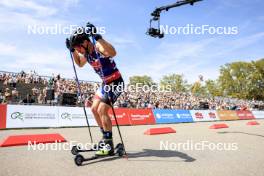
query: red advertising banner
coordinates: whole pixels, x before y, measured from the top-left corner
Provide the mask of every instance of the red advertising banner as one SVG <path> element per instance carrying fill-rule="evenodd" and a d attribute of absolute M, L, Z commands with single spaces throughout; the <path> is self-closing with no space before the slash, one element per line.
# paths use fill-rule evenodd
<path fill-rule="evenodd" d="M 130 122 L 129 115 L 130 117 L 129 109 L 125 108 L 115 108 L 115 113 L 117 120 L 117 121 L 119 125 L 131 125 Z M 113 125 L 117 125 L 116 124 L 113 114 L 112 109 L 109 110 L 109 115 L 111 119 Z"/>
<path fill-rule="evenodd" d="M 7 105 L 5 104 L 0 104 L 0 129 L 5 129 L 6 127 L 6 119 Z"/>
<path fill-rule="evenodd" d="M 219 110 L 218 109 L 217 114 L 220 120 L 239 120 L 238 116 L 236 112 L 237 111 L 225 110 Z"/>
<path fill-rule="evenodd" d="M 130 121 L 131 125 L 140 125 L 151 124 L 155 124 L 155 119 L 153 114 L 152 109 L 130 109 Z"/>
<path fill-rule="evenodd" d="M 240 120 L 252 119 L 256 119 L 255 118 L 251 111 L 247 110 L 238 110 L 240 111 L 236 111 L 237 115 L 238 116 Z"/>

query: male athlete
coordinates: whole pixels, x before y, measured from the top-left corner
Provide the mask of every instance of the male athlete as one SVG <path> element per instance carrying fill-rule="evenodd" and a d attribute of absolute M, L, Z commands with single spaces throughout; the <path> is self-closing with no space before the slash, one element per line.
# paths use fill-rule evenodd
<path fill-rule="evenodd" d="M 104 145 L 95 153 L 98 155 L 114 155 L 114 149 L 112 135 L 112 124 L 108 112 L 111 107 L 120 95 L 122 93 L 120 87 L 120 86 L 124 86 L 124 82 L 120 73 L 116 66 L 113 57 L 117 54 L 113 46 L 105 40 L 104 40 L 100 34 L 94 34 L 93 36 L 96 41 L 95 47 L 88 37 L 90 36 L 84 28 L 78 28 L 70 37 L 70 39 L 66 38 L 66 46 L 72 53 L 75 62 L 79 67 L 83 67 L 86 63 L 90 64 L 98 75 L 99 75 L 103 82 L 101 86 L 97 91 L 93 99 L 93 102 L 91 108 L 93 114 L 99 127 L 100 127 L 103 134 L 103 139 L 99 143 L 100 146 Z M 94 30 L 95 29 L 94 25 L 88 23 L 87 27 Z"/>

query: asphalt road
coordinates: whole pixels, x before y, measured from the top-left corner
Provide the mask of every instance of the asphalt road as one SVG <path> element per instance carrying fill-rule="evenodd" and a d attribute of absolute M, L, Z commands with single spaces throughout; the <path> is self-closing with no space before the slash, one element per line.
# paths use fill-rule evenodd
<path fill-rule="evenodd" d="M 63 150 L 63 144 L 56 145 L 57 149 L 48 144 L 39 146 L 38 150 L 24 146 L 8 147 L 0 148 L 0 176 L 33 176 L 37 175 L 42 176 L 62 176 L 66 175 L 79 176 L 85 175 L 94 176 L 122 176 L 133 176 L 137 175 L 152 176 L 160 175 L 165 176 L 231 176 L 263 176 L 264 170 L 264 120 L 257 120 L 261 124 L 257 126 L 247 126 L 246 121 L 233 121 L 223 122 L 230 126 L 230 128 L 214 130 L 208 128 L 214 122 L 187 123 L 179 124 L 172 124 L 149 126 L 122 126 L 121 129 L 128 154 L 128 159 L 116 157 L 106 158 L 89 162 L 78 168 L 74 163 L 74 157 L 69 150 Z M 36 129 L 8 130 L 0 131 L 0 141 L 9 135 L 20 134 L 59 133 L 74 144 L 78 142 L 84 144 L 90 141 L 87 128 L 63 128 L 61 129 Z M 151 136 L 143 134 L 146 129 L 153 127 L 163 127 L 168 126 L 175 129 L 178 133 Z M 92 131 L 95 139 L 100 139 L 100 134 L 98 128 L 93 127 Z M 119 141 L 117 130 L 114 130 L 115 144 Z M 64 143 L 65 149 L 70 149 L 68 143 Z M 85 153 L 84 156 L 91 156 L 93 153 Z"/>

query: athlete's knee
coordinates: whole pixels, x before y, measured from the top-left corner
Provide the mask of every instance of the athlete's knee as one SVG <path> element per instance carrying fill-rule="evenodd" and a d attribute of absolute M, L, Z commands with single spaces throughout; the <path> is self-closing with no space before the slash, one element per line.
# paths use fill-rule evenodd
<path fill-rule="evenodd" d="M 97 110 L 97 113 L 101 116 L 103 116 L 108 115 L 108 111 L 109 107 L 108 109 L 107 105 L 100 105 Z"/>
<path fill-rule="evenodd" d="M 92 106 L 91 109 L 92 113 L 94 114 L 98 114 L 98 106 Z"/>

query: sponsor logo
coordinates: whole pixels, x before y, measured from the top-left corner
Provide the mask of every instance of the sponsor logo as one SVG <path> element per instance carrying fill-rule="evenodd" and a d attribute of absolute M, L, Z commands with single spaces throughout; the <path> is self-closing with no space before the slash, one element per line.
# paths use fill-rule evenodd
<path fill-rule="evenodd" d="M 150 115 L 148 114 L 131 114 L 131 118 L 134 119 L 138 120 L 142 120 L 146 118 L 149 118 Z"/>
<path fill-rule="evenodd" d="M 23 121 L 24 121 L 23 114 L 24 113 L 18 112 L 13 112 L 11 115 L 11 119 L 19 119 Z"/>
<path fill-rule="evenodd" d="M 191 118 L 190 114 L 183 113 L 179 114 L 178 113 L 176 114 L 177 118 L 181 119 L 188 118 L 186 119 Z"/>
<path fill-rule="evenodd" d="M 195 115 L 196 118 L 199 119 L 203 119 L 203 114 L 199 112 L 196 112 Z"/>
<path fill-rule="evenodd" d="M 120 119 L 125 117 L 126 115 L 126 113 L 122 113 L 124 114 L 115 114 L 117 119 Z M 115 115 L 111 114 L 110 115 L 111 120 L 114 120 L 114 116 Z"/>
<path fill-rule="evenodd" d="M 64 119 L 73 120 L 71 118 L 71 114 L 70 114 L 66 112 L 65 112 L 61 114 L 61 118 Z"/>
<path fill-rule="evenodd" d="M 212 112 L 209 112 L 208 114 L 210 118 L 214 118 L 215 119 L 216 118 L 216 114 Z"/>

